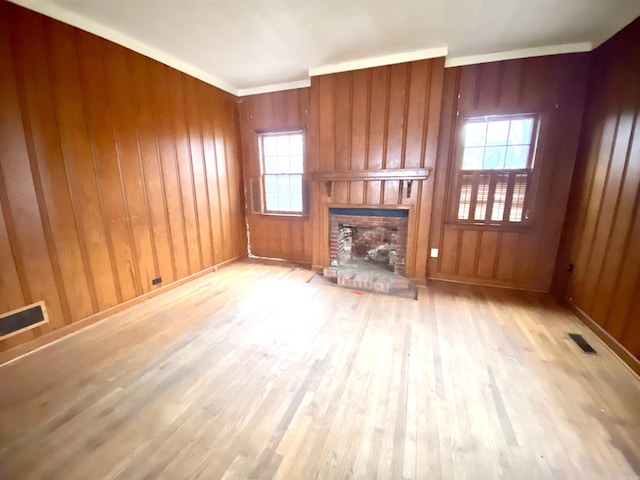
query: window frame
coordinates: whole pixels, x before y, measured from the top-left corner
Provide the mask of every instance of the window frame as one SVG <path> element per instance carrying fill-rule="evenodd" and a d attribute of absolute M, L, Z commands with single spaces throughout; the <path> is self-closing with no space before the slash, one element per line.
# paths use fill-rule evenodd
<path fill-rule="evenodd" d="M 541 159 L 539 154 L 542 143 L 542 127 L 545 123 L 545 112 L 517 111 L 496 110 L 489 112 L 468 112 L 464 115 L 459 115 L 456 124 L 457 138 L 454 155 L 449 177 L 448 211 L 446 223 L 452 226 L 460 228 L 508 230 L 518 230 L 530 228 L 533 224 L 535 212 L 533 206 L 536 200 Z M 531 140 L 526 168 L 518 169 L 462 169 L 465 147 L 465 127 L 469 121 L 489 121 L 526 119 L 531 117 L 533 121 Z M 489 196 L 495 187 L 496 178 L 501 175 L 507 175 L 507 190 L 510 194 L 505 193 L 505 200 L 502 220 L 492 220 L 492 214 L 489 210 L 489 205 L 493 205 L 494 197 Z M 515 181 L 512 177 L 523 173 L 527 174 L 526 181 L 526 187 L 522 210 L 521 221 L 509 221 Z M 486 212 L 483 220 L 475 220 L 475 208 L 479 184 L 477 175 L 489 175 Z M 474 177 L 471 187 L 468 219 L 458 219 L 459 212 L 463 173 Z"/>
<path fill-rule="evenodd" d="M 306 180 L 307 171 L 306 164 L 306 157 L 307 153 L 306 142 L 306 133 L 304 128 L 285 128 L 280 129 L 256 130 L 258 145 L 258 156 L 260 176 L 260 197 L 262 206 L 260 214 L 264 215 L 294 217 L 307 217 Z M 291 135 L 299 133 L 302 137 L 302 173 L 266 173 L 266 169 L 263 139 L 269 136 Z M 299 176 L 301 180 L 301 210 L 271 210 L 267 208 L 267 198 L 266 175 L 280 175 Z"/>

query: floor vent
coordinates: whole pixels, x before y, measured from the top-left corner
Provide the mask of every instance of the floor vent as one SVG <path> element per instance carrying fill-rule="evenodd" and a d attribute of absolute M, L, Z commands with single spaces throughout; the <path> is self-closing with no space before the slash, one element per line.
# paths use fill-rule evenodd
<path fill-rule="evenodd" d="M 43 301 L 23 307 L 4 314 L 0 314 L 0 340 L 7 338 L 22 332 L 39 326 L 48 322 L 48 319 Z"/>
<path fill-rule="evenodd" d="M 597 354 L 596 350 L 585 340 L 581 334 L 570 333 L 569 336 L 583 351 L 584 353 L 591 354 Z"/>

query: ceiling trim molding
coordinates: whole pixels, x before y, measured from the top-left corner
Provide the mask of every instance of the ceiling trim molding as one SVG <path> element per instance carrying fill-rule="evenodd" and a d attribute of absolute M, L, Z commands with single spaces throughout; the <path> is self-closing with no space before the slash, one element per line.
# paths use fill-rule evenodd
<path fill-rule="evenodd" d="M 93 34 L 120 45 L 128 49 L 162 63 L 234 95 L 238 95 L 238 91 L 227 83 L 206 73 L 189 63 L 182 61 L 163 51 L 148 45 L 132 37 L 93 20 L 64 8 L 47 0 L 10 0 L 11 2 L 60 21 L 67 24 Z"/>
<path fill-rule="evenodd" d="M 446 68 L 499 61 L 542 56 L 592 51 L 593 47 L 592 42 L 581 42 L 579 43 L 563 44 L 499 52 L 467 56 L 447 57 L 444 64 Z"/>
<path fill-rule="evenodd" d="M 303 80 L 297 81 L 261 86 L 242 89 L 239 89 L 237 95 L 241 97 L 246 96 L 258 94 L 275 92 L 295 89 L 302 88 L 310 87 L 310 79 Z"/>
<path fill-rule="evenodd" d="M 395 64 L 446 56 L 448 52 L 448 47 L 439 47 L 437 48 L 419 50 L 383 56 L 375 57 L 310 68 L 309 73 L 310 77 L 328 74 L 369 68 Z"/>

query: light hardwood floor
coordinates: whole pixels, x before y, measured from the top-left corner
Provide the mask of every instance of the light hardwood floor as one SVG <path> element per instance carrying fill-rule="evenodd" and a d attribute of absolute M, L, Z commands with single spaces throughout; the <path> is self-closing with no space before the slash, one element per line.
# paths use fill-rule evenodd
<path fill-rule="evenodd" d="M 221 270 L 119 314 L 15 362 L 0 367 L 0 478 L 6 479 L 307 478 L 424 479 L 633 478 L 640 473 L 640 381 L 581 324 L 546 295 L 435 282 L 420 290 L 418 302 L 308 283 L 311 271 L 247 261 Z M 596 356 L 584 355 L 567 337 L 568 332 L 581 332 L 600 353 Z"/>

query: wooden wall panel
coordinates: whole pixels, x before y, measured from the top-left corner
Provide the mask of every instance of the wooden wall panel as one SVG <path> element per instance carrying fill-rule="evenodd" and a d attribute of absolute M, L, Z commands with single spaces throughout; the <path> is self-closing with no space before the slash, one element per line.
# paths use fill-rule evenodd
<path fill-rule="evenodd" d="M 313 77 L 311 84 L 311 124 L 309 138 L 311 172 L 372 171 L 407 168 L 434 168 L 436 157 L 444 65 L 444 58 L 433 59 L 342 73 Z M 409 209 L 409 231 L 406 272 L 407 276 L 423 280 L 426 274 L 427 248 L 434 181 L 430 178 L 425 181 L 414 181 L 410 198 L 406 197 L 406 182 L 357 179 L 333 182 L 331 196 L 327 195 L 324 182 L 312 181 L 312 216 L 314 224 L 314 239 L 313 264 L 317 269 L 329 264 L 328 235 L 328 207 L 349 205 L 398 207 Z"/>
<path fill-rule="evenodd" d="M 267 130 L 301 129 L 306 132 L 307 146 L 309 141 L 308 125 L 309 121 L 310 99 L 308 88 L 255 95 L 242 98 L 239 105 L 240 125 L 242 144 L 242 154 L 245 179 L 260 178 L 259 138 L 258 132 Z M 309 216 L 254 215 L 249 211 L 247 215 L 249 228 L 251 253 L 259 257 L 278 258 L 311 265 L 313 240 Z M 306 173 L 311 169 L 313 160 L 310 150 L 306 146 Z M 348 138 L 348 121 L 343 128 L 342 139 Z M 346 165 L 348 157 L 343 155 L 340 161 Z M 333 132 L 333 125 L 329 122 L 325 127 Z M 347 117 L 349 109 L 342 107 Z"/>
<path fill-rule="evenodd" d="M 244 254 L 246 242 L 239 152 L 238 119 L 234 97 L 154 61 L 82 31 L 5 2 L 0 3 L 0 312 L 44 299 L 51 325 L 26 332 L 0 342 L 0 353 L 54 330 L 70 325 L 157 289 L 150 281 L 160 275 L 165 285 Z"/>
<path fill-rule="evenodd" d="M 445 73 L 438 158 L 436 166 L 434 204 L 431 229 L 430 248 L 439 248 L 439 258 L 429 264 L 429 276 L 441 279 L 547 291 L 551 282 L 574 164 L 588 80 L 589 54 L 574 54 L 543 57 L 450 68 Z M 541 114 L 541 126 L 536 163 L 540 181 L 533 188 L 536 199 L 531 226 L 510 228 L 467 226 L 452 224 L 447 221 L 450 178 L 458 160 L 456 149 L 464 118 L 469 115 L 508 112 L 519 112 Z"/>
<path fill-rule="evenodd" d="M 593 54 L 591 85 L 587 100 L 584 128 L 581 136 L 576 169 L 563 236 L 563 247 L 559 255 L 554 280 L 553 291 L 561 298 L 568 301 L 599 327 L 598 333 L 604 333 L 640 361 L 640 19 L 636 21 L 597 49 Z M 566 267 L 574 263 L 573 273 L 569 274 Z"/>

